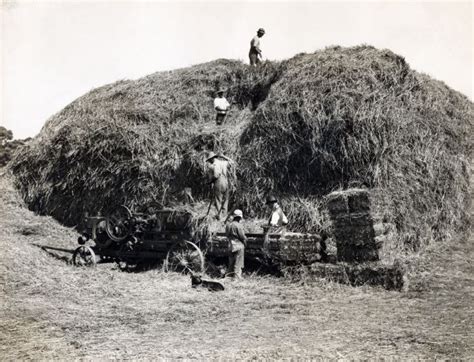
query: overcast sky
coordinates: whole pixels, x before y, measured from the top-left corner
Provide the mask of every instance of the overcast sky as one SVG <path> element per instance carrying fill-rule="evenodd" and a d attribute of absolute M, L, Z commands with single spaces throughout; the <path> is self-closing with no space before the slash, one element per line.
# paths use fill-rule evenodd
<path fill-rule="evenodd" d="M 221 58 L 247 59 L 249 41 L 259 27 L 264 27 L 267 32 L 262 41 L 264 57 L 270 59 L 284 59 L 301 52 L 312 52 L 330 45 L 352 46 L 364 43 L 391 50 L 405 57 L 412 68 L 431 75 L 473 99 L 473 57 L 472 2 L 396 2 L 392 1 L 348 2 L 152 2 L 122 1 L 14 2 L 2 0 L 1 15 L 1 124 L 12 130 L 16 138 L 23 138 L 37 134 L 47 118 L 90 89 L 121 79 L 134 79 L 157 71 L 177 68 Z"/>

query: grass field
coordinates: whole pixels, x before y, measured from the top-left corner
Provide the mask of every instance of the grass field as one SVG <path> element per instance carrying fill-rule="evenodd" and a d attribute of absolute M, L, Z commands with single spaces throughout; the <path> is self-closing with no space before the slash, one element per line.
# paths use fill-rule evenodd
<path fill-rule="evenodd" d="M 122 273 L 111 264 L 103 264 L 94 269 L 79 269 L 49 255 L 32 243 L 75 248 L 76 233 L 63 227 L 50 218 L 37 216 L 24 208 L 9 179 L 3 174 L 0 179 L 0 360 L 30 359 L 115 358 L 127 359 L 178 358 L 345 358 L 360 358 L 396 356 L 402 358 L 474 358 L 474 293 L 473 240 L 453 240 L 444 244 L 433 244 L 411 259 L 410 289 L 403 293 L 368 287 L 352 287 L 319 280 L 309 280 L 296 284 L 281 277 L 248 275 L 241 281 L 224 280 L 226 290 L 217 294 L 191 288 L 189 277 L 154 270 L 141 273 Z"/>

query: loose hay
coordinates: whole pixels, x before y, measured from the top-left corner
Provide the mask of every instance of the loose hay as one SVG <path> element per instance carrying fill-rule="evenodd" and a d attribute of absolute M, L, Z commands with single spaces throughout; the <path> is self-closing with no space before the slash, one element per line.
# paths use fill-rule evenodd
<path fill-rule="evenodd" d="M 212 150 L 225 153 L 235 161 L 232 171 L 232 204 L 250 215 L 263 216 L 263 199 L 270 191 L 278 195 L 294 229 L 303 232 L 318 232 L 324 228 L 324 220 L 318 211 L 322 196 L 336 189 L 359 185 L 378 190 L 372 202 L 379 221 L 396 225 L 398 246 L 415 248 L 433 239 L 441 240 L 467 230 L 469 198 L 467 161 L 472 154 L 473 103 L 442 83 L 411 70 L 403 58 L 387 50 L 378 50 L 368 45 L 349 48 L 333 47 L 310 54 L 301 54 L 281 63 L 266 62 L 263 67 L 252 69 L 237 61 L 220 60 L 170 72 L 161 72 L 133 81 L 122 81 L 93 90 L 70 104 L 49 120 L 38 137 L 20 151 L 10 165 L 17 185 L 31 210 L 52 216 L 69 225 L 75 225 L 84 212 L 107 212 L 121 204 L 139 207 L 155 201 L 168 204 L 176 200 L 184 187 L 190 187 L 197 201 L 207 200 L 210 191 L 204 186 L 206 152 Z M 217 87 L 225 87 L 234 106 L 223 127 L 215 127 L 212 100 Z"/>
<path fill-rule="evenodd" d="M 76 234 L 50 217 L 37 216 L 23 208 L 17 193 L 0 173 L 0 315 L 0 354 L 3 360 L 112 359 L 191 359 L 210 360 L 225 357 L 232 359 L 380 359 L 394 357 L 402 359 L 472 359 L 472 303 L 473 297 L 472 240 L 451 240 L 444 244 L 431 244 L 420 260 L 415 275 L 410 275 L 410 281 L 419 281 L 406 293 L 396 293 L 374 288 L 354 288 L 322 280 L 296 284 L 283 278 L 248 275 L 241 281 L 224 280 L 226 289 L 223 293 L 210 293 L 189 288 L 189 277 L 177 274 L 152 271 L 141 273 L 121 273 L 110 268 L 109 264 L 100 264 L 94 269 L 75 268 L 48 256 L 32 243 L 61 246 L 74 244 Z M 23 235 L 19 230 L 29 225 L 42 225 L 37 234 Z"/>

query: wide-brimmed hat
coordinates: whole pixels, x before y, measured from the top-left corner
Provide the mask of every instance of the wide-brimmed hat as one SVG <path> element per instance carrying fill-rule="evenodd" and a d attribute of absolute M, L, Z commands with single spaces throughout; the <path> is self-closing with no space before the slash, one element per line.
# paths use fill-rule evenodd
<path fill-rule="evenodd" d="M 206 159 L 206 161 L 210 161 L 212 159 L 216 158 L 220 158 L 229 162 L 231 162 L 233 161 L 226 156 L 220 153 L 214 153 L 212 150 L 208 155 Z"/>
<path fill-rule="evenodd" d="M 217 90 L 216 93 L 217 94 L 221 94 L 225 93 L 225 90 L 221 88 Z"/>
<path fill-rule="evenodd" d="M 263 28 L 259 28 L 257 32 L 258 33 L 260 33 L 265 34 L 265 30 Z"/>
<path fill-rule="evenodd" d="M 211 151 L 208 155 L 206 159 L 206 163 L 207 162 L 219 156 L 215 153 Z"/>
<path fill-rule="evenodd" d="M 243 213 L 240 209 L 236 209 L 235 211 L 234 209 L 233 215 L 234 217 L 238 217 L 243 218 Z"/>
<path fill-rule="evenodd" d="M 277 201 L 276 197 L 272 195 L 271 195 L 269 196 L 268 196 L 266 200 L 266 204 L 270 204 L 278 202 Z"/>

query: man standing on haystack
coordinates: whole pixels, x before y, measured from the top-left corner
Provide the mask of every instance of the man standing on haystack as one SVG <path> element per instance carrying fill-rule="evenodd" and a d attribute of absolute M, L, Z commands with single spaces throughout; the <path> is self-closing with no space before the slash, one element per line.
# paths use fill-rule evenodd
<path fill-rule="evenodd" d="M 231 253 L 229 257 L 229 271 L 228 275 L 232 276 L 239 279 L 242 277 L 242 269 L 244 265 L 244 256 L 247 239 L 242 225 L 240 222 L 243 218 L 243 214 L 241 210 L 237 209 L 233 213 L 233 221 L 226 226 L 226 235 L 231 247 Z"/>
<path fill-rule="evenodd" d="M 253 37 L 250 43 L 250 49 L 249 53 L 250 65 L 252 66 L 256 66 L 261 63 L 262 57 L 262 52 L 260 48 L 260 38 L 265 34 L 265 30 L 263 28 L 259 28 L 257 32 L 257 36 Z"/>
<path fill-rule="evenodd" d="M 212 188 L 212 198 L 209 206 L 208 215 L 212 205 L 214 205 L 217 211 L 216 219 L 220 220 L 221 211 L 227 216 L 229 193 L 228 168 L 230 159 L 223 155 L 218 155 L 213 152 L 211 152 L 206 160 L 209 164 L 210 174 L 210 184 Z"/>
<path fill-rule="evenodd" d="M 224 96 L 224 90 L 220 89 L 217 92 L 217 96 L 214 100 L 214 107 L 217 113 L 216 116 L 216 123 L 217 125 L 221 125 L 223 124 L 228 111 L 230 107 L 229 103 Z"/>

